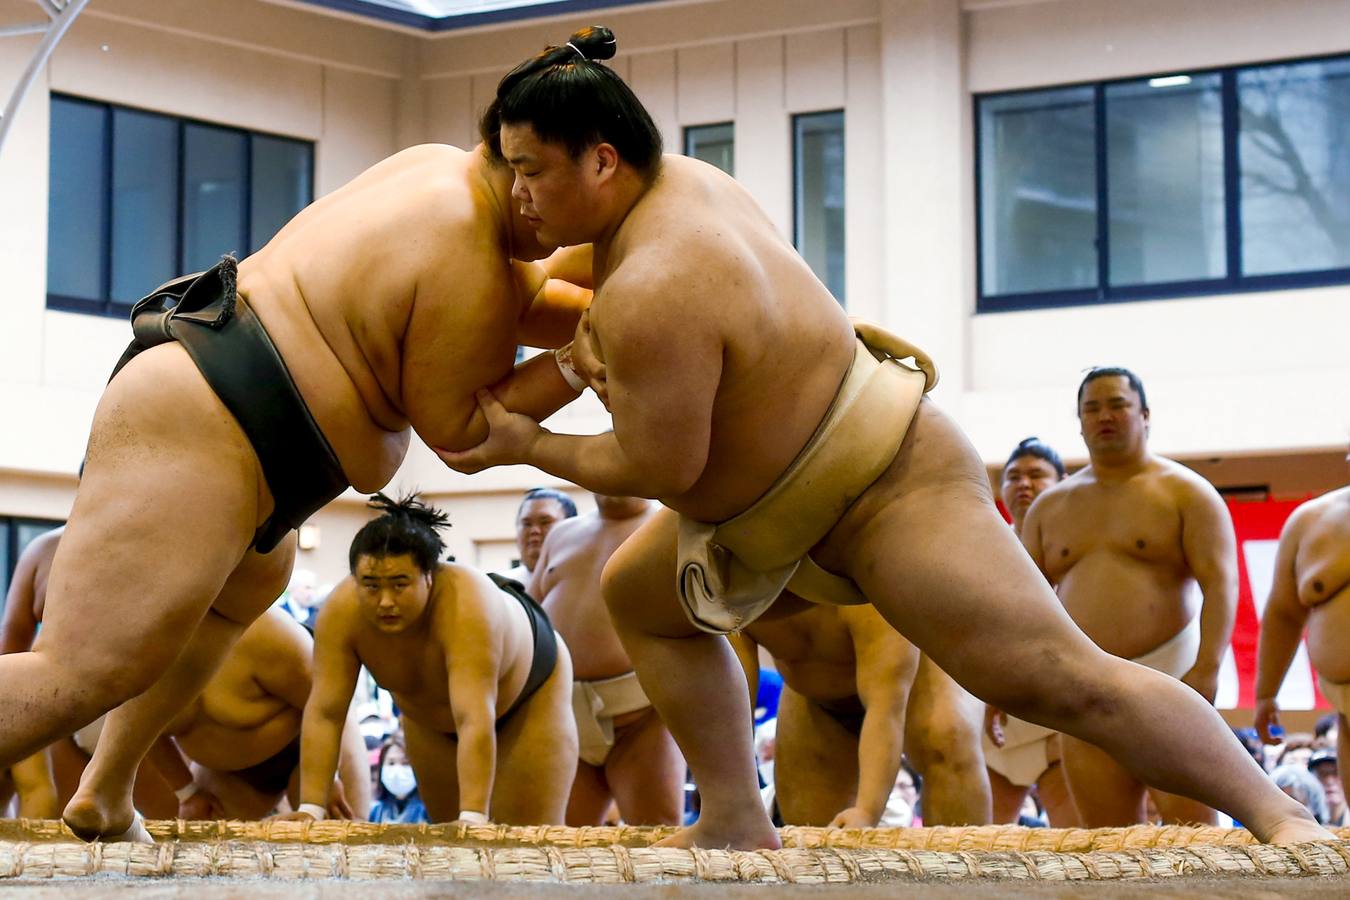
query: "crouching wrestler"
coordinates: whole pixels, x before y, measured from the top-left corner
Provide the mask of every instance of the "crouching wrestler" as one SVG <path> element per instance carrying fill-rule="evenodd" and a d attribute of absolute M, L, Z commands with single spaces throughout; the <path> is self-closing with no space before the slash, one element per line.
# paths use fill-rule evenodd
<path fill-rule="evenodd" d="M 293 809 L 298 802 L 301 720 L 313 681 L 313 641 L 308 632 L 283 610 L 274 607 L 262 615 L 247 629 L 201 694 L 171 722 L 162 740 L 152 748 L 149 758 L 179 797 L 179 818 L 257 820 L 273 812 L 285 797 Z M 348 716 L 341 734 L 339 780 L 329 805 L 329 814 L 362 819 L 369 813 L 371 788 L 365 747 L 355 722 Z"/>
<path fill-rule="evenodd" d="M 511 824 L 562 824 L 577 757 L 577 740 L 571 705 L 572 665 L 569 653 L 541 608 L 510 580 L 494 580 L 466 566 L 438 562 L 445 546 L 437 531 L 447 523 L 445 515 L 411 496 L 397 503 L 378 493 L 370 504 L 383 513 L 359 530 L 349 551 L 351 576 L 338 585 L 320 612 L 316 634 L 315 684 L 305 708 L 302 731 L 300 806 L 294 817 L 323 818 L 327 812 L 344 721 L 362 664 L 392 696 L 400 709 L 408 753 L 430 821 L 497 822 Z"/>

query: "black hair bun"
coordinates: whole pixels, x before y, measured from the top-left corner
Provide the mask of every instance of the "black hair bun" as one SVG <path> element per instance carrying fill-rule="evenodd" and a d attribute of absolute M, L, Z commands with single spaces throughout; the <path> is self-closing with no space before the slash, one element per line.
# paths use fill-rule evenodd
<path fill-rule="evenodd" d="M 611 30 L 603 26 L 590 26 L 574 33 L 568 42 L 585 56 L 587 60 L 595 61 L 611 59 L 617 54 L 617 42 Z"/>
<path fill-rule="evenodd" d="M 367 504 L 369 508 L 380 511 L 383 515 L 404 516 L 413 522 L 430 528 L 434 531 L 449 525 L 449 518 L 447 514 L 423 502 L 415 491 L 404 495 L 400 500 L 396 501 L 382 493 L 377 493 L 370 497 Z"/>
<path fill-rule="evenodd" d="M 1036 445 L 1041 443 L 1040 438 L 1033 436 L 1024 439 L 1018 444 L 1018 449 L 1023 449 L 1029 446 Z"/>

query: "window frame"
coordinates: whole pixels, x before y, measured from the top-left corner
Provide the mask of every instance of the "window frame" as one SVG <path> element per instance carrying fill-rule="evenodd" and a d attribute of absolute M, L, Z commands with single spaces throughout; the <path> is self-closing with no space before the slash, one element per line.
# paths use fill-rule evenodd
<path fill-rule="evenodd" d="M 18 545 L 19 527 L 25 525 L 50 526 L 44 530 L 49 531 L 66 524 L 66 520 L 27 516 L 0 515 L 0 540 L 4 540 L 7 557 L 2 580 L 0 595 L 0 614 L 3 613 L 8 592 L 22 549 Z"/>
<path fill-rule="evenodd" d="M 1240 65 L 1196 67 L 1092 81 L 1063 82 L 1009 90 L 972 94 L 975 207 L 976 314 L 1200 297 L 1350 284 L 1350 267 L 1261 275 L 1244 275 L 1240 273 L 1242 256 L 1241 205 L 1240 110 L 1237 81 L 1241 71 L 1322 62 L 1350 62 L 1350 54 L 1336 53 L 1249 62 Z M 1199 76 L 1220 75 L 1221 89 L 1226 274 L 1220 278 L 1115 286 L 1109 284 L 1110 262 L 1108 152 L 1105 94 L 1109 86 L 1180 75 Z M 988 99 L 1031 94 L 1080 87 L 1093 88 L 1096 197 L 1096 234 L 1098 282 L 1096 288 L 1040 291 L 986 296 L 984 281 L 984 172 L 981 164 L 982 132 L 981 102 Z"/>
<path fill-rule="evenodd" d="M 845 150 L 844 174 L 845 182 L 845 223 L 847 219 L 847 111 L 845 106 L 792 113 L 789 118 L 790 138 L 790 188 L 792 200 L 792 220 L 791 243 L 798 254 L 802 255 L 800 241 L 802 220 L 800 171 L 801 155 L 799 122 L 804 119 L 835 115 L 840 117 Z M 845 296 L 833 297 L 843 309 L 847 309 L 847 234 L 845 234 L 844 250 L 845 254 L 844 277 Z M 817 276 L 826 289 L 831 289 L 823 277 Z"/>
<path fill-rule="evenodd" d="M 733 162 L 734 166 L 736 139 L 736 124 L 735 119 L 691 124 L 682 126 L 681 141 L 682 146 L 681 152 L 685 157 L 695 158 L 691 141 L 694 134 L 705 129 L 722 128 L 728 128 L 731 132 L 731 138 Z M 734 173 L 726 173 L 735 178 Z"/>
<path fill-rule="evenodd" d="M 103 249 L 100 265 L 101 299 L 95 300 L 46 292 L 46 308 L 50 310 L 81 313 L 120 319 L 126 318 L 130 311 L 130 305 L 112 299 L 112 286 L 114 210 L 114 158 L 116 109 L 169 119 L 176 130 L 176 172 L 171 176 L 176 190 L 174 256 L 176 266 L 181 267 L 185 240 L 186 138 L 188 126 L 199 126 L 231 132 L 244 136 L 245 144 L 241 189 L 243 197 L 240 242 L 241 253 L 248 256 L 259 248 L 252 248 L 254 137 L 271 138 L 291 142 L 305 149 L 309 174 L 309 198 L 305 206 L 315 202 L 315 180 L 316 142 L 279 133 L 249 129 L 192 117 L 181 116 L 153 109 L 52 91 L 48 100 L 75 103 L 100 109 L 104 120 L 102 170 L 104 189 L 100 199 L 105 215 L 102 239 Z M 53 251 L 50 245 L 46 248 L 48 265 Z M 150 292 L 156 285 L 146 285 L 145 290 Z"/>

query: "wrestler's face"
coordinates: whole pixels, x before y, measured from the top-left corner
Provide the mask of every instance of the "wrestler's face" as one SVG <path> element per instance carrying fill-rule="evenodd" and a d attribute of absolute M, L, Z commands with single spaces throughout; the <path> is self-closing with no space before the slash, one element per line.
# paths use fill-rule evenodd
<path fill-rule="evenodd" d="M 421 570 L 411 554 L 380 556 L 364 554 L 359 557 L 353 574 L 357 584 L 361 612 L 366 621 L 381 633 L 390 634 L 402 633 L 417 623 L 425 612 L 429 601 L 433 575 Z"/>
<path fill-rule="evenodd" d="M 1026 455 L 1014 459 L 1003 472 L 1001 495 L 1004 504 L 1016 522 L 1021 522 L 1033 501 L 1045 490 L 1060 480 L 1057 470 L 1048 461 L 1032 455 Z"/>
<path fill-rule="evenodd" d="M 1148 439 L 1149 412 L 1142 408 L 1141 400 L 1125 376 L 1107 376 L 1097 378 L 1085 385 L 1079 405 L 1080 431 L 1091 455 L 1118 455 L 1142 451 Z"/>
<path fill-rule="evenodd" d="M 568 246 L 590 242 L 597 232 L 598 194 L 613 176 L 618 159 L 613 147 L 602 143 L 573 158 L 564 144 L 542 141 L 529 124 L 503 124 L 500 135 L 502 154 L 515 174 L 511 197 L 518 205 L 519 214 L 534 231 L 540 244 L 546 247 Z"/>
<path fill-rule="evenodd" d="M 544 497 L 528 500 L 521 506 L 517 521 L 517 545 L 522 564 L 532 572 L 538 561 L 544 540 L 551 528 L 558 522 L 566 518 L 566 512 L 556 499 Z"/>

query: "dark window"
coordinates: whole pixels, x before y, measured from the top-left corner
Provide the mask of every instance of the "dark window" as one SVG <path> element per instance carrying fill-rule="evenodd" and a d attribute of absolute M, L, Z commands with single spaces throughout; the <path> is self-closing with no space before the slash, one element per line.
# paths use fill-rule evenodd
<path fill-rule="evenodd" d="M 990 311 L 1350 282 L 1350 152 L 1350 58 L 1267 64 L 977 97 L 979 310 Z"/>
<path fill-rule="evenodd" d="M 1257 275 L 1350 268 L 1350 59 L 1266 67 L 1238 72 L 1237 83 L 1240 125 L 1242 264 L 1244 274 Z"/>
<path fill-rule="evenodd" d="M 685 155 L 707 162 L 734 177 L 734 123 L 719 123 L 715 124 L 687 127 L 684 132 L 684 151 Z"/>
<path fill-rule="evenodd" d="M 1097 276 L 1097 258 L 1094 244 L 1097 196 L 1093 140 L 1094 118 L 1091 89 L 1076 88 L 992 98 L 981 106 L 982 168 L 987 188 L 982 195 L 983 274 L 987 292 L 1001 294 L 1064 290 L 1093 286 Z"/>
<path fill-rule="evenodd" d="M 794 243 L 799 252 L 819 278 L 841 304 L 845 303 L 845 142 L 843 110 L 793 116 L 794 186 Z"/>
<path fill-rule="evenodd" d="M 64 523 L 57 521 L 0 517 L 0 612 L 2 612 L 13 572 L 20 555 L 31 541 L 42 534 Z"/>
<path fill-rule="evenodd" d="M 48 268 L 48 307 L 123 316 L 127 307 L 161 283 L 178 275 L 206 268 L 227 252 L 243 257 L 260 248 L 313 197 L 313 146 L 309 143 L 57 95 L 52 96 Z"/>

